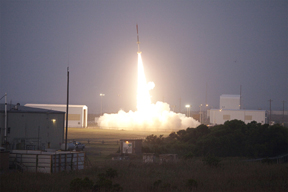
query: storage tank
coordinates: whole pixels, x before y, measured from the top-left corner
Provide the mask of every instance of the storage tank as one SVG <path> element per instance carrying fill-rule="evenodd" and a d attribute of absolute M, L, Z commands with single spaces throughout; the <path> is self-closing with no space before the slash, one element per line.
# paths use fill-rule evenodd
<path fill-rule="evenodd" d="M 68 151 L 72 151 L 75 150 L 76 147 L 74 143 L 67 143 L 67 149 Z M 65 144 L 64 142 L 61 146 L 61 150 L 65 150 Z"/>

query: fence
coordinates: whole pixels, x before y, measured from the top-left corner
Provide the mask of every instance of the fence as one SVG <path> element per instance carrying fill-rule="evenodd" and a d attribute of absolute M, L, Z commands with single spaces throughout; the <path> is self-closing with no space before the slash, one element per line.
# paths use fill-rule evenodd
<path fill-rule="evenodd" d="M 85 152 L 77 152 L 71 151 L 68 152 L 64 151 L 48 152 L 29 150 L 14 150 L 10 152 L 9 159 L 9 165 L 12 169 L 13 167 L 24 171 L 38 172 L 47 173 L 55 173 L 63 171 L 78 170 L 85 168 Z"/>

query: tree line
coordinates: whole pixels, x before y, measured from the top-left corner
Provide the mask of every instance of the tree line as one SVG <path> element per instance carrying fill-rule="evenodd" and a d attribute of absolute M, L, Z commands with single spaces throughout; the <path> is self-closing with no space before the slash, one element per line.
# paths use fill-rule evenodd
<path fill-rule="evenodd" d="M 251 157 L 255 158 L 276 156 L 288 153 L 288 128 L 278 124 L 273 125 L 263 124 L 263 125 L 254 121 L 250 123 L 246 124 L 242 121 L 238 120 L 230 120 L 232 121 L 227 121 L 222 125 L 217 125 L 210 128 L 202 124 L 195 128 L 189 128 L 170 133 L 170 135 L 166 137 L 153 135 L 153 134 L 146 137 L 143 143 L 143 152 L 160 154 L 167 153 L 175 153 L 185 158 L 189 158 L 195 156 L 201 156 L 214 155 L 220 157 Z"/>

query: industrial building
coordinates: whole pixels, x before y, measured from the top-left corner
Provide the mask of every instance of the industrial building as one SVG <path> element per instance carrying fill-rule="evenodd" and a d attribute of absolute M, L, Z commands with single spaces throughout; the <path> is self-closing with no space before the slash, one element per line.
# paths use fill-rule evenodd
<path fill-rule="evenodd" d="M 77 127 L 86 128 L 87 126 L 88 108 L 86 105 L 69 105 L 68 110 L 68 127 Z M 66 111 L 67 105 L 49 104 L 25 104 L 25 106 L 30 107 L 39 108 L 44 109 L 61 111 L 66 113 Z M 66 115 L 65 117 L 65 124 L 66 122 Z"/>
<path fill-rule="evenodd" d="M 0 140 L 1 144 L 5 146 L 7 150 L 11 150 L 15 149 L 22 150 L 39 150 L 56 149 L 60 149 L 61 145 L 64 141 L 64 119 L 65 113 L 60 111 L 50 110 L 35 108 L 28 107 L 24 106 L 7 104 L 5 108 L 5 104 L 0 104 Z"/>
<path fill-rule="evenodd" d="M 242 121 L 246 123 L 246 124 L 255 121 L 262 124 L 266 123 L 266 114 L 265 110 L 246 110 L 240 109 L 241 103 L 241 99 L 240 95 L 221 95 L 220 98 L 220 109 L 210 109 L 209 114 L 208 112 L 210 119 L 210 124 L 214 125 L 217 124 L 223 124 L 226 122 L 225 121 L 237 119 Z"/>

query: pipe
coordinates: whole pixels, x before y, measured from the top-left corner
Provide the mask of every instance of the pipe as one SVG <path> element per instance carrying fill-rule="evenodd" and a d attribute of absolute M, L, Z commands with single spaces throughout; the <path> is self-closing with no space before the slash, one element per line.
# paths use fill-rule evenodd
<path fill-rule="evenodd" d="M 4 142 L 6 148 L 7 138 L 7 93 L 5 93 L 5 125 L 4 138 Z"/>

